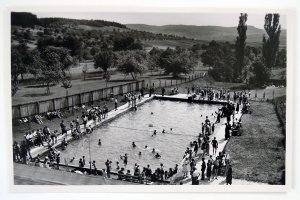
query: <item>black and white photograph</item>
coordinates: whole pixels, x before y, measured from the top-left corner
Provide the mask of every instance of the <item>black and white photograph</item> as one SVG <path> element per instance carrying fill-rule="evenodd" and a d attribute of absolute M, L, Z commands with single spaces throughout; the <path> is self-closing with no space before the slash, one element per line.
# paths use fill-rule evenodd
<path fill-rule="evenodd" d="M 287 163 L 289 156 L 288 151 L 291 134 L 288 119 L 289 89 L 293 83 L 289 82 L 287 73 L 293 66 L 289 64 L 289 11 L 278 9 L 236 9 L 224 11 L 217 9 L 175 12 L 170 9 L 165 12 L 120 11 L 72 10 L 66 9 L 52 10 L 26 9 L 9 9 L 9 34 L 10 67 L 10 93 L 6 95 L 11 104 L 11 115 L 5 115 L 11 123 L 11 133 L 6 133 L 12 140 L 5 148 L 9 149 L 13 186 L 20 186 L 88 186 L 139 186 L 145 189 L 156 186 L 190 187 L 201 192 L 201 187 L 222 187 L 224 191 L 236 186 L 253 187 L 286 186 L 291 174 Z"/>

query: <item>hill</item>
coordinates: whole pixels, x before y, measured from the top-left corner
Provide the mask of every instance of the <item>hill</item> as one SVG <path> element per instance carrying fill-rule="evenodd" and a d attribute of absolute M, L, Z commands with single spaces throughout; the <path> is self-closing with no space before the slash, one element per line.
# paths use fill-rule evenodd
<path fill-rule="evenodd" d="M 214 40 L 219 41 L 226 41 L 233 42 L 237 36 L 237 32 L 236 27 L 207 26 L 183 25 L 168 25 L 158 26 L 142 24 L 126 24 L 126 27 L 132 29 L 141 31 L 145 31 L 155 33 L 169 34 L 176 35 L 183 37 L 192 38 L 199 40 L 208 41 Z M 257 28 L 253 26 L 248 26 L 247 35 L 247 42 L 252 44 L 261 43 L 264 32 L 264 30 Z M 286 45 L 286 30 L 282 30 L 280 37 L 280 44 L 284 46 Z"/>

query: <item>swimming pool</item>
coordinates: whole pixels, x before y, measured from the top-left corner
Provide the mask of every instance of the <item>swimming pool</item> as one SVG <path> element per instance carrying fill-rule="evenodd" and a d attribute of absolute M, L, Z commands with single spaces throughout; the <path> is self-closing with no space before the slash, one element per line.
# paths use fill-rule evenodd
<path fill-rule="evenodd" d="M 132 170 L 135 163 L 145 167 L 149 164 L 152 169 L 158 168 L 161 162 L 164 164 L 165 169 L 172 168 L 182 160 L 185 150 L 189 145 L 190 141 L 196 140 L 198 135 L 201 130 L 201 122 L 204 122 L 207 115 L 211 121 L 215 121 L 216 115 L 212 115 L 220 106 L 215 105 L 199 104 L 180 102 L 153 100 L 138 107 L 137 111 L 130 111 L 109 122 L 102 125 L 91 134 L 86 136 L 82 139 L 73 141 L 69 144 L 66 150 L 60 152 L 62 160 L 69 160 L 73 157 L 75 157 L 73 164 L 78 165 L 79 158 L 86 156 L 86 164 L 89 160 L 89 144 L 91 152 L 91 161 L 95 160 L 98 169 L 105 168 L 105 161 L 108 159 L 112 161 L 112 170 L 116 171 L 116 162 L 119 161 L 120 167 L 124 167 L 120 155 L 128 154 L 128 163 L 126 169 Z M 152 151 L 153 148 L 162 155 L 160 159 L 154 158 Z M 136 142 L 137 148 L 132 148 L 132 142 Z M 157 130 L 157 135 L 152 137 L 153 130 Z M 100 138 L 102 142 L 101 146 L 97 145 Z M 161 133 L 164 128 L 166 133 Z M 148 148 L 144 148 L 147 144 Z M 141 156 L 138 155 L 141 151 Z"/>

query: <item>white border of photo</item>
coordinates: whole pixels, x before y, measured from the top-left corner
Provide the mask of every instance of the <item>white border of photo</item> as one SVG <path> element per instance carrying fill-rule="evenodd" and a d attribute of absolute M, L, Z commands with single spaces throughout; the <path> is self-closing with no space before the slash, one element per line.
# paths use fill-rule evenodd
<path fill-rule="evenodd" d="M 82 192 L 86 193 L 95 192 L 149 192 L 153 193 L 162 192 L 215 192 L 219 193 L 238 192 L 258 192 L 262 193 L 267 192 L 291 192 L 296 184 L 299 193 L 299 172 L 292 166 L 296 164 L 294 159 L 297 154 L 292 152 L 299 152 L 299 148 L 295 141 L 299 141 L 296 130 L 299 130 L 299 126 L 296 122 L 297 118 L 299 122 L 299 113 L 296 112 L 296 106 L 293 101 L 299 97 L 299 88 L 297 93 L 294 86 L 297 80 L 295 72 L 296 44 L 296 29 L 300 29 L 296 25 L 296 16 L 300 14 L 296 12 L 296 4 L 288 3 L 289 1 L 282 2 L 276 1 L 267 1 L 267 5 L 261 1 L 218 1 L 217 5 L 215 1 L 194 1 L 190 0 L 180 1 L 170 1 L 168 0 L 160 2 L 155 0 L 135 1 L 131 0 L 125 1 L 66 1 L 62 2 L 58 0 L 43 3 L 27 0 L 29 1 L 13 1 L 4 5 L 2 32 L 3 47 L 1 52 L 4 62 L 1 68 L 1 96 L 6 98 L 1 98 L 1 127 L 5 127 L 2 131 L 1 148 L 1 155 L 6 155 L 1 165 L 1 172 L 7 187 L 2 187 L 5 191 L 7 188 L 9 192 L 27 193 L 56 192 L 64 193 L 67 192 Z M 178 12 L 182 13 L 189 12 L 220 12 L 224 13 L 239 12 L 276 12 L 286 15 L 287 25 L 287 103 L 286 164 L 286 185 L 233 185 L 229 186 L 221 185 L 201 185 L 197 186 L 187 185 L 161 185 L 157 186 L 133 185 L 123 185 L 75 186 L 71 185 L 65 186 L 14 185 L 13 182 L 12 144 L 12 134 L 10 84 L 10 11 L 47 12 L 151 12 Z M 227 199 L 219 194 L 214 194 L 216 198 Z M 294 127 L 293 121 L 298 126 Z M 297 74 L 299 77 L 299 69 Z M 185 196 L 180 197 L 185 199 Z"/>

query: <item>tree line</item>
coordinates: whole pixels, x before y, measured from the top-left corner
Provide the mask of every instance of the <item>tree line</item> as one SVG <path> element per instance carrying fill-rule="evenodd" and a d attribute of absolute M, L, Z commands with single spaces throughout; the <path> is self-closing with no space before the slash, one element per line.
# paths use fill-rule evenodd
<path fill-rule="evenodd" d="M 73 25 L 85 25 L 97 27 L 112 26 L 122 28 L 126 28 L 126 26 L 122 24 L 116 22 L 112 22 L 103 20 L 85 20 L 71 19 L 55 17 L 43 18 L 37 18 L 37 16 L 31 13 L 27 12 L 11 12 L 11 25 L 26 27 L 34 27 L 35 25 L 39 25 L 45 27 L 59 27 L 66 24 Z"/>
<path fill-rule="evenodd" d="M 133 80 L 136 80 L 138 76 L 149 70 L 151 71 L 158 70 L 165 74 L 170 74 L 177 78 L 182 74 L 186 74 L 192 71 L 197 63 L 197 60 L 194 53 L 190 49 L 178 48 L 174 49 L 168 48 L 165 51 L 154 47 L 150 52 L 146 52 L 138 41 L 132 38 L 122 38 L 115 42 L 113 47 L 109 48 L 100 48 L 101 50 L 95 51 L 93 58 L 95 68 L 104 72 L 103 77 L 106 81 L 110 80 L 109 68 L 114 68 L 119 72 L 131 76 Z M 24 73 L 32 74 L 37 82 L 45 85 L 47 89 L 47 94 L 49 94 L 51 86 L 59 83 L 63 83 L 70 78 L 69 68 L 78 62 L 72 50 L 72 46 L 57 46 L 47 45 L 31 49 L 25 43 L 21 43 L 18 45 L 12 45 L 12 51 L 11 62 L 12 92 L 13 96 L 17 92 L 20 78 Z"/>

